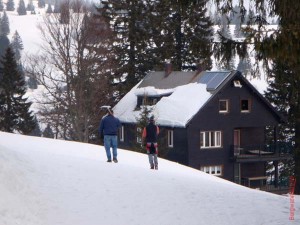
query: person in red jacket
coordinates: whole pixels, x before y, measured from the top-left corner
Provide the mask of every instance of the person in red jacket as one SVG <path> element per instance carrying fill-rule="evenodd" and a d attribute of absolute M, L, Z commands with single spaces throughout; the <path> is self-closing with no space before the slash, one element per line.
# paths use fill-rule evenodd
<path fill-rule="evenodd" d="M 150 118 L 149 124 L 145 127 L 144 127 L 142 135 L 144 146 L 145 144 L 149 160 L 151 170 L 152 169 L 158 169 L 158 159 L 157 161 L 158 149 L 157 139 L 159 132 L 159 128 L 154 122 L 154 118 L 152 115 Z"/>

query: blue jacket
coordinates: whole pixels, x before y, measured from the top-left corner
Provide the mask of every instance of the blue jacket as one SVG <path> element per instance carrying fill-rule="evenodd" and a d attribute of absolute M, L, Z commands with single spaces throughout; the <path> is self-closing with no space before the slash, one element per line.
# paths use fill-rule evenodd
<path fill-rule="evenodd" d="M 116 135 L 118 134 L 118 130 L 121 125 L 121 124 L 118 118 L 117 118 L 112 115 L 108 115 L 104 117 L 103 117 L 100 124 L 99 131 L 100 135 Z"/>

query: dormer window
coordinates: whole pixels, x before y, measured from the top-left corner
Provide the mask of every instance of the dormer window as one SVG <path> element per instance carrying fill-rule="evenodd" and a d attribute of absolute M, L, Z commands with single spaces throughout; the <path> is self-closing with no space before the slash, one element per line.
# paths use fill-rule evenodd
<path fill-rule="evenodd" d="M 156 97 L 146 97 L 148 98 L 143 98 L 142 103 L 142 105 L 151 105 L 149 106 L 154 105 L 158 102 L 158 98 Z"/>

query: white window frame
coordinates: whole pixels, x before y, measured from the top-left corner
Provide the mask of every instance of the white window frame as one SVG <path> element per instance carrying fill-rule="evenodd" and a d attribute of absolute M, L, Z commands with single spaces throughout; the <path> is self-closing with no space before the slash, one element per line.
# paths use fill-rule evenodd
<path fill-rule="evenodd" d="M 136 142 L 142 144 L 142 128 L 138 127 L 137 126 L 136 133 Z"/>
<path fill-rule="evenodd" d="M 221 148 L 222 146 L 222 132 L 220 131 L 203 131 L 201 132 L 200 133 L 200 148 L 204 149 L 211 148 Z"/>
<path fill-rule="evenodd" d="M 173 147 L 174 146 L 174 142 L 172 141 L 174 141 L 173 134 L 174 133 L 173 130 L 168 130 L 167 133 L 168 143 L 168 147 Z"/>
<path fill-rule="evenodd" d="M 228 113 L 229 111 L 229 100 L 227 99 L 220 99 L 219 102 L 219 113 Z M 226 104 L 226 109 L 225 110 L 221 110 L 220 108 L 220 104 L 221 102 L 225 102 Z"/>
<path fill-rule="evenodd" d="M 124 126 L 121 126 L 120 130 L 119 128 L 119 140 L 122 142 L 124 142 Z"/>
<path fill-rule="evenodd" d="M 221 165 L 213 165 L 211 166 L 203 166 L 199 169 L 202 171 L 208 174 L 210 174 L 216 176 L 222 176 L 223 172 L 223 166 Z"/>

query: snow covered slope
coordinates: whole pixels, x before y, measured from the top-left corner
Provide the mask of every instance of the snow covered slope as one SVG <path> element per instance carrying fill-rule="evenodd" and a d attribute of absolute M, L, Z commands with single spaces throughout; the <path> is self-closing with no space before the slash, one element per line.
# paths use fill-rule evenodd
<path fill-rule="evenodd" d="M 25 136 L 0 132 L 0 225 L 7 225 L 123 225 L 220 225 L 251 225 L 258 224 L 269 225 L 300 224 L 300 199 L 296 196 L 295 211 L 295 221 L 289 221 L 290 209 L 290 198 L 286 196 L 281 196 L 246 188 L 204 173 L 163 159 L 159 159 L 159 171 L 150 170 L 146 155 L 119 149 L 119 164 L 107 163 L 104 148 L 100 146 L 73 142 Z"/>

